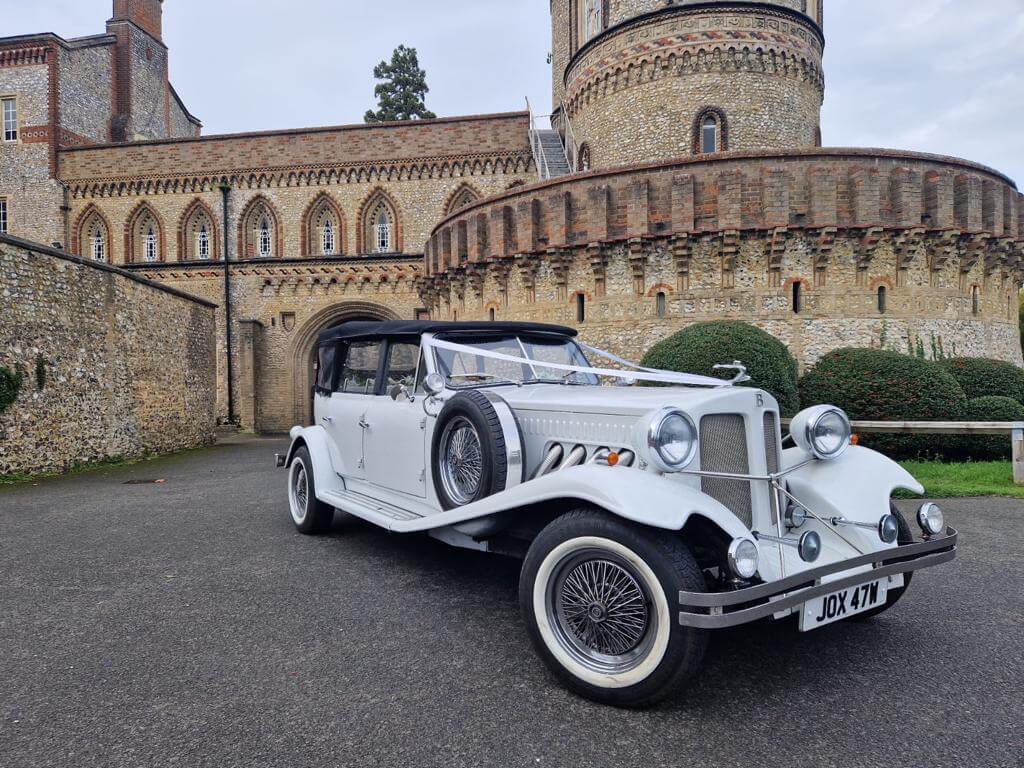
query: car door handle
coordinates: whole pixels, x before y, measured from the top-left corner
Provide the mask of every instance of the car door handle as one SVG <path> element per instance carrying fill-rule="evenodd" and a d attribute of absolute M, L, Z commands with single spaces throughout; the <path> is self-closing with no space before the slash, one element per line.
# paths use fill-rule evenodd
<path fill-rule="evenodd" d="M 364 419 L 366 418 L 361 418 L 358 424 L 362 429 L 367 430 L 370 428 L 370 424 Z"/>
<path fill-rule="evenodd" d="M 322 421 L 329 423 L 333 423 L 334 419 L 330 416 L 322 416 Z"/>

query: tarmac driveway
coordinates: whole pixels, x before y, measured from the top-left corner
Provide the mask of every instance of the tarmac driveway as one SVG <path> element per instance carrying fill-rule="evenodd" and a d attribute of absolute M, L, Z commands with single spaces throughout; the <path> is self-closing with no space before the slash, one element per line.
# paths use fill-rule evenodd
<path fill-rule="evenodd" d="M 450 549 L 424 537 L 401 538 L 339 514 L 332 535 L 315 540 L 295 534 L 287 513 L 283 473 L 272 469 L 272 453 L 285 445 L 281 440 L 244 439 L 208 450 L 120 469 L 0 490 L 0 762 L 6 768 L 57 766 L 572 766 L 1021 766 L 1024 753 L 1024 568 L 1024 503 L 999 500 L 949 501 L 946 514 L 963 535 L 957 563 L 920 574 L 898 609 L 870 623 L 845 623 L 802 636 L 789 624 L 768 624 L 718 635 L 711 646 L 706 672 L 684 696 L 649 712 L 606 709 L 575 697 L 554 684 L 529 646 L 515 600 L 519 565 L 512 560 Z"/>

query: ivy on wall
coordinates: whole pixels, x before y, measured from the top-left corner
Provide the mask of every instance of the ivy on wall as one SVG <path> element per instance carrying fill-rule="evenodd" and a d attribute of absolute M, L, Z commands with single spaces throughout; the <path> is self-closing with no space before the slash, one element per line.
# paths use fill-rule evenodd
<path fill-rule="evenodd" d="M 3 413 L 17 398 L 21 390 L 24 378 L 24 373 L 20 370 L 12 370 L 4 367 L 0 367 L 0 413 Z"/>

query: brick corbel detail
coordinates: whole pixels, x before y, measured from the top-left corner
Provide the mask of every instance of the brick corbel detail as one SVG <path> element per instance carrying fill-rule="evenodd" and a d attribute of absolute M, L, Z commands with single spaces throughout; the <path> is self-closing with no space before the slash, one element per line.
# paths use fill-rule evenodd
<path fill-rule="evenodd" d="M 867 271 L 875 258 L 883 233 L 883 227 L 872 226 L 852 231 L 857 240 L 855 247 L 855 258 L 857 270 L 857 283 L 863 286 Z"/>
<path fill-rule="evenodd" d="M 529 254 L 520 254 L 515 259 L 515 264 L 518 269 L 520 274 L 520 278 L 527 293 L 531 304 L 536 300 L 536 292 L 537 274 L 539 266 L 538 260 Z"/>
<path fill-rule="evenodd" d="M 722 288 L 734 288 L 736 264 L 740 246 L 741 238 L 740 232 L 736 230 L 727 230 L 719 234 L 722 275 Z"/>
<path fill-rule="evenodd" d="M 980 262 L 984 254 L 990 235 L 974 233 L 962 236 L 960 240 L 961 245 L 960 254 L 960 270 L 962 274 L 966 274 L 972 271 L 975 266 Z"/>
<path fill-rule="evenodd" d="M 929 253 L 929 269 L 933 274 L 941 272 L 952 260 L 957 253 L 958 243 L 962 234 L 959 230 L 946 230 L 941 232 L 933 233 L 928 237 Z"/>
<path fill-rule="evenodd" d="M 594 295 L 597 297 L 602 297 L 606 295 L 606 270 L 608 261 L 606 248 L 599 243 L 590 243 L 586 248 L 587 259 L 594 277 Z"/>
<path fill-rule="evenodd" d="M 825 286 L 827 271 L 831 260 L 837 234 L 837 227 L 822 227 L 811 241 L 811 245 L 814 274 L 814 281 L 816 288 Z"/>
<path fill-rule="evenodd" d="M 643 238 L 636 237 L 628 240 L 628 245 L 629 261 L 633 277 L 634 285 L 634 294 L 642 297 L 645 293 L 646 280 L 647 252 Z"/>
<path fill-rule="evenodd" d="M 690 283 L 690 274 L 693 255 L 693 240 L 689 234 L 674 235 L 671 240 L 671 249 L 677 277 L 677 292 L 689 291 Z"/>
<path fill-rule="evenodd" d="M 770 286 L 777 287 L 781 285 L 781 277 L 783 265 L 789 234 L 788 227 L 778 227 L 773 230 L 767 245 L 767 251 L 769 282 Z"/>

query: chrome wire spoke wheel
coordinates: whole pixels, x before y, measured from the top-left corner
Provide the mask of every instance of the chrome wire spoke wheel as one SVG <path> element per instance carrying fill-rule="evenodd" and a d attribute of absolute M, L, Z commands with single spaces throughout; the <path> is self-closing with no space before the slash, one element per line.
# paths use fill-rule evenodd
<path fill-rule="evenodd" d="M 299 460 L 292 464 L 292 480 L 289 486 L 292 515 L 296 523 L 301 524 L 305 519 L 308 511 L 309 497 L 309 487 L 308 476 L 304 465 Z"/>
<path fill-rule="evenodd" d="M 548 622 L 554 631 L 555 639 L 576 662 L 593 672 L 601 674 L 621 674 L 637 667 L 650 653 L 658 627 L 657 612 L 653 610 L 653 600 L 645 581 L 626 560 L 611 552 L 598 549 L 586 549 L 571 553 L 555 566 L 547 583 L 545 600 Z"/>
<path fill-rule="evenodd" d="M 483 476 L 483 453 L 480 438 L 475 428 L 466 418 L 455 418 L 447 425 L 441 440 L 440 466 L 442 483 L 447 494 L 457 505 L 464 505 L 474 501 L 480 489 Z"/>

